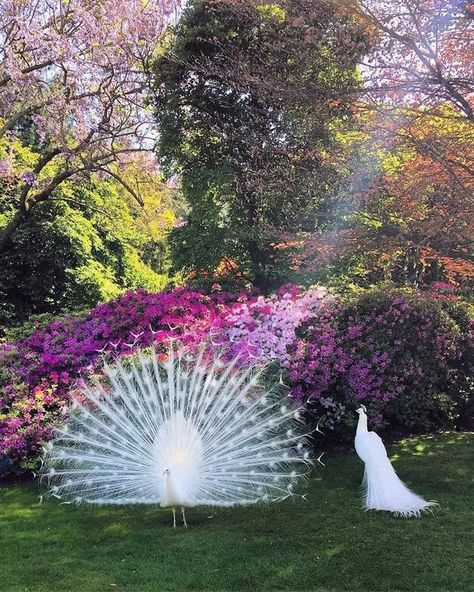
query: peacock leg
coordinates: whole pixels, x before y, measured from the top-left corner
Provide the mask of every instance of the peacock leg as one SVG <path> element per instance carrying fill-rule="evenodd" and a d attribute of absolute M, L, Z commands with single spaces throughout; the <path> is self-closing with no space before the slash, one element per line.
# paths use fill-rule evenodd
<path fill-rule="evenodd" d="M 173 528 L 176 529 L 176 511 L 174 507 L 172 508 L 173 516 Z"/>
<path fill-rule="evenodd" d="M 183 524 L 185 528 L 188 528 L 188 525 L 186 521 L 185 514 L 185 508 L 183 507 L 181 507 L 182 514 L 183 520 Z"/>

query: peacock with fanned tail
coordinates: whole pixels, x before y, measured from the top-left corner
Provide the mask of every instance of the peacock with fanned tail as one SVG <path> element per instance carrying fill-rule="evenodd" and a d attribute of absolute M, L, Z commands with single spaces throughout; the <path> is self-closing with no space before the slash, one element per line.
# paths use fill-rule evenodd
<path fill-rule="evenodd" d="M 156 353 L 138 352 L 134 360 L 126 366 L 120 361 L 104 370 L 107 381 L 95 386 L 88 385 L 74 401 L 67 422 L 56 430 L 53 440 L 46 446 L 43 475 L 47 480 L 49 493 L 67 503 L 112 504 L 156 504 L 173 509 L 173 526 L 176 527 L 176 508 L 181 507 L 183 523 L 186 527 L 185 508 L 199 505 L 220 506 L 242 505 L 281 500 L 296 495 L 294 489 L 308 472 L 311 462 L 300 412 L 282 392 L 280 383 L 264 388 L 262 379 L 263 369 L 241 366 L 238 357 L 230 361 L 218 356 L 210 356 L 203 349 L 195 354 L 175 352 L 171 346 L 162 362 Z"/>

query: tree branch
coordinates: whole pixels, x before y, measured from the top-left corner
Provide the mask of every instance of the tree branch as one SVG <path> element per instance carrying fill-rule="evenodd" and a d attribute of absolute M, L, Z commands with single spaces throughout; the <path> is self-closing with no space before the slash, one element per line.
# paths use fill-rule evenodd
<path fill-rule="evenodd" d="M 98 167 L 100 170 L 109 175 L 119 182 L 132 196 L 139 204 L 140 206 L 144 207 L 144 203 L 142 199 L 136 191 L 125 181 L 116 173 L 104 167 Z"/>

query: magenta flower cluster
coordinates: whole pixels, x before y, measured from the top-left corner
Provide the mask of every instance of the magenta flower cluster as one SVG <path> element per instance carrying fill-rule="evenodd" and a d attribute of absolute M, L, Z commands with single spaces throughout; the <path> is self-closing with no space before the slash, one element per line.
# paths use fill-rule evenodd
<path fill-rule="evenodd" d="M 221 292 L 219 286 L 215 286 L 210 296 L 187 289 L 177 289 L 171 292 L 149 293 L 142 291 L 128 292 L 112 302 L 100 305 L 91 311 L 85 320 L 72 317 L 56 321 L 34 331 L 29 337 L 18 343 L 0 345 L 0 452 L 6 452 L 15 463 L 25 467 L 33 465 L 43 442 L 50 437 L 68 402 L 83 380 L 99 374 L 104 360 L 131 355 L 136 349 L 162 344 L 172 338 L 189 347 L 194 347 L 204 342 L 225 351 L 228 356 L 240 353 L 243 364 L 251 358 L 259 358 L 261 363 L 285 353 L 286 347 L 295 337 L 295 329 L 299 322 L 315 312 L 319 303 L 326 298 L 325 290 L 311 290 L 303 294 L 295 287 L 282 290 L 279 295 L 266 299 L 258 298 L 250 293 L 230 294 Z M 238 333 L 233 330 L 234 325 L 239 327 Z M 275 343 L 269 350 L 266 344 Z"/>
<path fill-rule="evenodd" d="M 217 285 L 211 295 L 183 288 L 161 293 L 129 292 L 111 302 L 97 306 L 85 319 L 68 317 L 39 328 L 21 342 L 0 345 L 0 452 L 6 452 L 16 466 L 26 468 L 34 466 L 43 442 L 50 438 L 54 427 L 61 420 L 70 399 L 84 380 L 100 375 L 104 360 L 128 356 L 140 348 L 165 344 L 171 338 L 184 345 L 193 348 L 203 343 L 229 356 L 239 355 L 242 363 L 277 363 L 295 398 L 316 405 L 323 423 L 332 427 L 345 422 L 359 400 L 370 406 L 375 423 L 390 420 L 390 404 L 409 398 L 429 401 L 438 393 L 446 393 L 468 374 L 466 352 L 474 349 L 473 326 L 467 329 L 441 308 L 452 304 L 423 297 L 411 298 L 400 293 L 374 294 L 349 302 L 333 298 L 324 287 L 304 291 L 296 286 L 285 286 L 275 295 L 265 298 L 246 292 L 236 294 L 222 293 Z"/>
<path fill-rule="evenodd" d="M 393 429 L 406 430 L 437 429 L 450 419 L 454 421 L 461 401 L 461 390 L 466 400 L 474 394 L 468 392 L 474 351 L 473 321 L 464 310 L 436 296 L 379 290 L 364 295 L 351 302 L 336 302 L 333 306 L 325 308 L 297 331 L 299 336 L 289 348 L 291 360 L 289 369 L 293 395 L 300 399 L 314 401 L 322 425 L 334 428 L 336 423 L 346 420 L 345 414 L 361 402 L 369 406 L 372 425 L 388 425 Z"/>

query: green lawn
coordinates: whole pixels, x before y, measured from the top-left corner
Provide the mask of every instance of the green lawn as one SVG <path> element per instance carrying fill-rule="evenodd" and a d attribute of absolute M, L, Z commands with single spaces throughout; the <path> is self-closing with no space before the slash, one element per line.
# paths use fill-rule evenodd
<path fill-rule="evenodd" d="M 389 452 L 402 479 L 427 498 L 439 500 L 440 507 L 434 514 L 411 520 L 397 519 L 383 513 L 366 513 L 361 510 L 358 488 L 362 475 L 362 465 L 354 454 L 329 454 L 325 456 L 326 468 L 317 470 L 307 488 L 307 500 L 259 507 L 218 510 L 196 508 L 188 510 L 189 530 L 170 528 L 172 512 L 150 507 L 100 508 L 60 505 L 52 500 L 39 504 L 37 484 L 4 485 L 0 491 L 0 591 L 5 592 L 91 592 L 100 591 L 161 592 L 167 590 L 263 590 L 364 591 L 450 592 L 474 590 L 474 487 L 474 434 L 447 433 L 442 435 L 412 439 L 390 447 Z"/>

